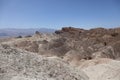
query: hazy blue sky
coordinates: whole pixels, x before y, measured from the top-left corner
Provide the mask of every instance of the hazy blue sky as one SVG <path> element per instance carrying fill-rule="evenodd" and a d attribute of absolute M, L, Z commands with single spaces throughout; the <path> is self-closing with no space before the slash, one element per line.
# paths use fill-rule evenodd
<path fill-rule="evenodd" d="M 0 28 L 44 28 L 53 28 L 57 29 L 66 26 L 72 26 L 85 28 L 100 27 L 116 27 L 120 26 L 120 0 L 0 0 Z"/>

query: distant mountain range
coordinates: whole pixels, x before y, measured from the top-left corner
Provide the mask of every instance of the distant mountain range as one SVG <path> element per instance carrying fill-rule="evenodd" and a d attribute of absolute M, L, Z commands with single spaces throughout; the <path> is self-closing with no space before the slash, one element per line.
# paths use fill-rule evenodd
<path fill-rule="evenodd" d="M 37 31 L 41 32 L 42 33 L 52 33 L 56 30 L 52 29 L 42 28 L 36 28 L 22 29 L 8 28 L 4 29 L 0 29 L 0 37 L 10 37 L 23 36 L 32 35 Z"/>

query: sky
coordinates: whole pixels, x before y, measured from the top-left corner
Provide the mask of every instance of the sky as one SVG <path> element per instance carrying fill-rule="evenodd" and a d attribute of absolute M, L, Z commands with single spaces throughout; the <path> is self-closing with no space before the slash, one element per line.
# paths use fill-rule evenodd
<path fill-rule="evenodd" d="M 120 0 L 0 0 L 0 28 L 46 28 L 59 29 L 63 27 L 71 26 L 75 27 L 88 29 L 90 28 L 99 27 L 112 28 L 116 27 L 120 27 Z"/>

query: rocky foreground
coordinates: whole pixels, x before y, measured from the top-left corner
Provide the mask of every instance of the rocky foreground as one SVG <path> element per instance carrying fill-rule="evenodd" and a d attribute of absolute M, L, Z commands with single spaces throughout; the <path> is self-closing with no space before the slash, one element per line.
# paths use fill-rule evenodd
<path fill-rule="evenodd" d="M 43 34 L 38 32 L 34 34 L 34 35 L 30 37 L 18 38 L 0 39 L 0 80 L 120 80 L 120 32 L 120 28 L 110 29 L 99 28 L 87 30 L 76 28 L 70 27 L 66 27 L 59 30 L 52 34 Z"/>
<path fill-rule="evenodd" d="M 68 63 L 58 58 L 54 57 L 48 57 L 48 58 L 41 56 L 37 54 L 24 51 L 21 50 L 8 47 L 7 47 L 4 45 L 0 45 L 0 80 L 88 80 L 88 77 L 84 74 L 85 73 L 68 65 Z"/>

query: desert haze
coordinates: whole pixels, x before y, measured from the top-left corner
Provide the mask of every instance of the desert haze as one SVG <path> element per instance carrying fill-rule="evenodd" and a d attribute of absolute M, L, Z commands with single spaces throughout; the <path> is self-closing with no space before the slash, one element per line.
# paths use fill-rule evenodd
<path fill-rule="evenodd" d="M 42 33 L 52 33 L 56 30 L 52 29 L 42 28 L 30 28 L 24 29 L 20 28 L 22 29 L 12 28 L 2 28 L 4 29 L 0 29 L 0 38 L 7 37 L 11 37 L 24 36 L 32 35 L 36 32 L 34 31 L 40 31 Z"/>

